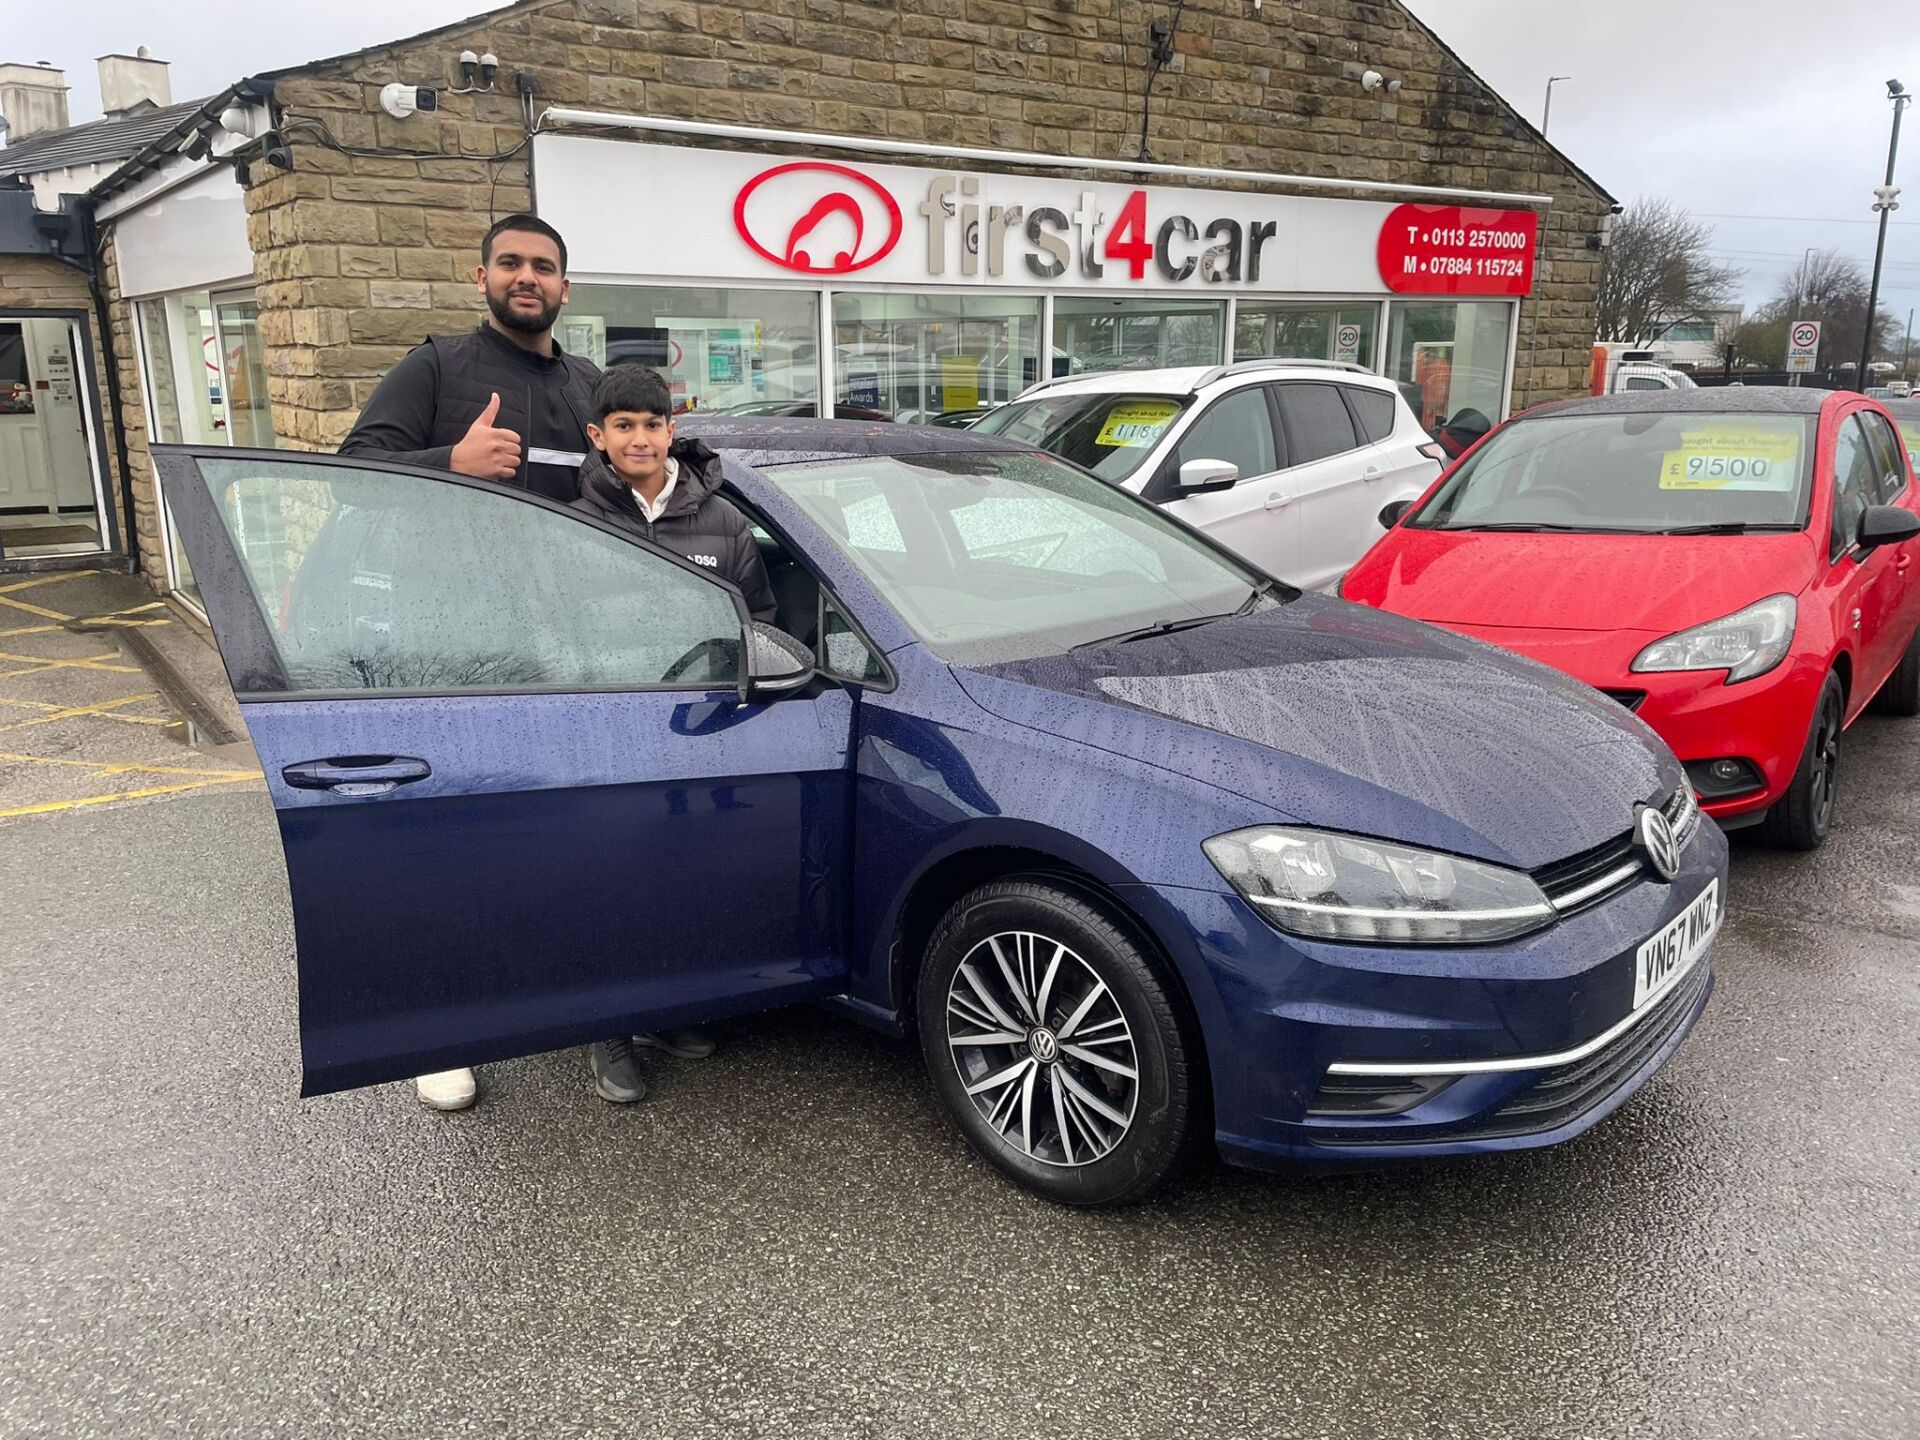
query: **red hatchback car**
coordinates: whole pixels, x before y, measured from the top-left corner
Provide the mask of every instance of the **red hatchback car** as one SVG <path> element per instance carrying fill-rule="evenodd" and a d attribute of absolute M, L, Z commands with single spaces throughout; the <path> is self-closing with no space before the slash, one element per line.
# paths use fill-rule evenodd
<path fill-rule="evenodd" d="M 1822 843 L 1831 824 L 1841 733 L 1872 701 L 1900 716 L 1920 710 L 1920 502 L 1908 456 L 1885 410 L 1857 393 L 1761 389 L 1639 392 L 1539 406 L 1498 427 L 1439 479 L 1342 581 L 1344 598 L 1430 622 L 1541 661 L 1599 688 L 1634 710 L 1682 759 L 1704 808 L 1727 828 L 1760 822 L 1775 843 L 1808 850 Z"/>

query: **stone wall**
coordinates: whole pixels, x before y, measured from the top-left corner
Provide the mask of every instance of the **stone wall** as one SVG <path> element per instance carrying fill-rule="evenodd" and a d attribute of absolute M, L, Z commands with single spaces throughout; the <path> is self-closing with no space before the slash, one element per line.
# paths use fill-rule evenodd
<path fill-rule="evenodd" d="M 31 310 L 62 310 L 83 312 L 92 341 L 92 386 L 104 428 L 99 438 L 108 491 L 107 506 L 117 513 L 121 511 L 123 494 L 116 441 L 117 418 L 113 412 L 102 344 L 86 274 L 75 268 L 48 256 L 0 255 L 0 312 Z M 128 518 L 121 512 L 119 522 L 123 538 L 128 534 Z M 114 294 L 111 277 L 103 280 L 108 295 Z M 123 359 L 121 377 L 124 384 L 125 370 Z"/>
<path fill-rule="evenodd" d="M 343 438 L 379 376 L 425 333 L 472 325 L 482 312 L 471 277 L 488 220 L 528 205 L 526 152 L 490 161 L 525 138 L 511 76 L 522 69 L 538 76 L 537 101 L 676 117 L 1126 160 L 1137 157 L 1148 23 L 1168 11 L 1140 0 L 911 0 L 911 4 L 806 0 L 534 0 L 512 10 L 283 77 L 276 92 L 296 164 L 290 173 L 256 164 L 247 199 L 277 432 L 292 446 L 330 447 Z M 1155 161 L 1553 195 L 1537 292 L 1522 312 L 1515 406 L 1577 392 L 1585 385 L 1599 256 L 1585 247 L 1609 202 L 1393 0 L 1270 0 L 1258 12 L 1242 0 L 1188 0 L 1177 35 L 1175 63 L 1154 84 L 1149 148 Z M 392 80 L 443 87 L 440 113 L 396 121 L 378 110 L 378 88 Z M 455 54 L 468 47 L 501 57 L 498 94 L 455 96 Z M 1397 97 L 1363 91 L 1357 77 L 1370 67 L 1403 82 Z"/>

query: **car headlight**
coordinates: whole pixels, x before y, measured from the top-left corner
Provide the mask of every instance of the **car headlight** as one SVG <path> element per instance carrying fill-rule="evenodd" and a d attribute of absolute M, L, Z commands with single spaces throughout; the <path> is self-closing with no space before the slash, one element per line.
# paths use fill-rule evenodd
<path fill-rule="evenodd" d="M 1230 884 L 1278 929 L 1305 936 L 1345 941 L 1422 945 L 1488 943 L 1525 934 L 1550 922 L 1556 913 L 1533 879 L 1523 872 L 1466 858 L 1307 828 L 1262 825 L 1217 836 L 1203 843 L 1207 856 Z"/>
<path fill-rule="evenodd" d="M 1729 684 L 1760 676 L 1782 663 L 1792 643 L 1798 613 L 1795 597 L 1780 593 L 1720 619 L 1666 637 L 1645 647 L 1633 660 L 1630 669 L 1639 673 L 1726 669 Z"/>

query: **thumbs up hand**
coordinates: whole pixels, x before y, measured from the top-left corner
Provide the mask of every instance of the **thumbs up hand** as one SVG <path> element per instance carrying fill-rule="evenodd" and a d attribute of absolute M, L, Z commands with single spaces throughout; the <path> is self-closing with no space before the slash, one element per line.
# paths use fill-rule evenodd
<path fill-rule="evenodd" d="M 520 438 L 514 431 L 497 427 L 495 423 L 501 406 L 500 396 L 494 391 L 487 406 L 475 420 L 462 440 L 453 447 L 450 468 L 457 473 L 492 480 L 512 480 L 519 472 L 521 452 Z"/>

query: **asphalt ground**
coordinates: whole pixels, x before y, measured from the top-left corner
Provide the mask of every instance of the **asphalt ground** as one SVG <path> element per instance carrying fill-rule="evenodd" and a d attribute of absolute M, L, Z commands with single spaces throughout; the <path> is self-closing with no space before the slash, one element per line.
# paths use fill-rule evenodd
<path fill-rule="evenodd" d="M 265 794 L 240 785 L 0 820 L 0 1436 L 321 1435 L 1607 1437 L 1900 1437 L 1920 1434 L 1920 874 L 1920 722 L 1868 719 L 1848 736 L 1838 830 L 1819 856 L 1785 856 L 1737 843 L 1715 1001 L 1671 1067 L 1582 1141 L 1552 1151 L 1334 1178 L 1276 1178 L 1205 1166 L 1155 1204 L 1120 1213 L 1072 1213 L 1025 1197 L 973 1158 L 940 1117 L 913 1048 L 805 1008 L 723 1025 L 711 1061 L 648 1060 L 654 1094 L 631 1110 L 594 1100 L 579 1051 L 488 1067 L 477 1109 L 433 1115 L 398 1086 L 302 1102 L 297 1092 L 292 936 Z"/>

